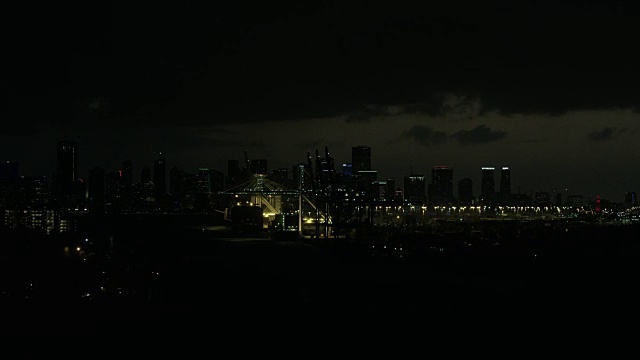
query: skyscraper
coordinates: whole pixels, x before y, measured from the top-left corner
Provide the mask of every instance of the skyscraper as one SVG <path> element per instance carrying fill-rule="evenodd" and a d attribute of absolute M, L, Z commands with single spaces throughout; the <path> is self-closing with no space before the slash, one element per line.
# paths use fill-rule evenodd
<path fill-rule="evenodd" d="M 511 188 L 510 171 L 509 167 L 503 166 L 501 171 L 500 192 L 500 199 L 501 203 L 506 203 L 509 201 L 509 197 L 511 193 Z"/>
<path fill-rule="evenodd" d="M 0 182 L 8 182 L 17 181 L 19 177 L 19 163 L 15 161 L 7 161 L 0 164 Z"/>
<path fill-rule="evenodd" d="M 58 192 L 62 199 L 73 195 L 75 191 L 75 184 L 78 178 L 78 147 L 79 145 L 77 141 L 59 141 L 57 148 L 57 156 L 56 181 Z"/>
<path fill-rule="evenodd" d="M 288 169 L 286 168 L 279 168 L 275 170 L 273 170 L 271 175 L 271 179 L 278 183 L 283 184 L 285 184 L 289 182 Z"/>
<path fill-rule="evenodd" d="M 404 177 L 404 200 L 413 203 L 418 203 L 423 204 L 425 201 L 425 177 L 421 174 L 412 174 Z"/>
<path fill-rule="evenodd" d="M 458 182 L 458 197 L 460 205 L 469 205 L 473 204 L 473 184 L 471 178 L 464 178 Z"/>
<path fill-rule="evenodd" d="M 235 184 L 241 179 L 242 175 L 242 171 L 239 165 L 239 164 L 238 160 L 228 160 L 227 183 L 230 186 Z"/>
<path fill-rule="evenodd" d="M 636 193 L 632 191 L 627 191 L 625 194 L 625 205 L 629 207 L 631 206 L 635 206 L 637 203 L 636 197 Z"/>
<path fill-rule="evenodd" d="M 493 167 L 482 167 L 481 199 L 480 199 L 483 204 L 491 204 L 494 202 L 495 192 L 495 176 L 494 178 L 495 168 Z"/>
<path fill-rule="evenodd" d="M 359 171 L 371 171 L 371 148 L 366 146 L 358 146 L 356 147 L 352 147 L 352 170 L 355 175 Z"/>
<path fill-rule="evenodd" d="M 396 184 L 395 178 L 388 178 L 386 182 L 387 183 L 386 194 L 387 198 L 385 199 L 388 201 L 393 201 L 395 200 L 395 196 Z"/>
<path fill-rule="evenodd" d="M 353 167 L 351 163 L 343 163 L 342 166 L 342 175 L 346 177 L 348 177 L 352 176 L 353 172 Z"/>
<path fill-rule="evenodd" d="M 436 204 L 447 204 L 453 201 L 453 171 L 451 167 L 447 166 L 436 166 L 432 168 L 432 182 L 429 188 L 430 190 L 429 196 L 430 198 L 428 202 Z"/>
<path fill-rule="evenodd" d="M 131 161 L 129 160 L 125 160 L 122 164 L 122 178 L 123 186 L 126 188 L 131 187 L 133 184 L 133 166 Z"/>
<path fill-rule="evenodd" d="M 197 175 L 197 189 L 198 193 L 204 194 L 208 194 L 211 193 L 211 174 L 210 169 L 206 168 L 200 168 Z"/>
<path fill-rule="evenodd" d="M 166 191 L 166 160 L 163 158 L 159 158 L 154 162 L 153 175 L 153 182 L 155 187 L 155 191 L 156 201 L 157 201 L 165 195 Z"/>

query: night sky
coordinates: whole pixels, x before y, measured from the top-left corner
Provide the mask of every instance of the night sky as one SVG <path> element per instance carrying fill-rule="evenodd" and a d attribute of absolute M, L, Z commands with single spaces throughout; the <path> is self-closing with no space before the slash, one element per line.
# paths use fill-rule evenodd
<path fill-rule="evenodd" d="M 109 171 L 117 170 L 124 159 L 132 159 L 137 180 L 141 169 L 162 152 L 170 167 L 177 166 L 190 172 L 206 165 L 226 172 L 227 159 L 242 159 L 245 149 L 251 158 L 267 158 L 270 170 L 306 161 L 306 152 L 328 146 L 337 164 L 351 161 L 351 146 L 372 146 L 372 163 L 380 178 L 393 177 L 400 179 L 411 172 L 429 175 L 432 165 L 452 165 L 455 182 L 466 176 L 474 179 L 474 193 L 479 193 L 481 166 L 511 166 L 513 192 L 565 190 L 570 194 L 600 195 L 615 201 L 622 201 L 625 190 L 640 191 L 640 146 L 636 145 L 640 129 L 640 62 L 638 10 L 631 2 L 539 2 L 489 1 L 405 3 L 322 1 L 293 3 L 215 2 L 174 2 L 169 5 L 101 1 L 43 5 L 30 4 L 6 6 L 2 11 L 3 57 L 0 157 L 20 162 L 23 175 L 50 175 L 54 171 L 56 142 L 65 137 L 80 139 L 80 174 L 86 177 L 88 169 L 98 165 Z"/>

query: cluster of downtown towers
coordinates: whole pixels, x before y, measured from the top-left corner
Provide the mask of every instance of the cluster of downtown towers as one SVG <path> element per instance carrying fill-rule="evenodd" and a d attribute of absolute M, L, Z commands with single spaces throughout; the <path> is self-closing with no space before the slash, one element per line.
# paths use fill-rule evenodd
<path fill-rule="evenodd" d="M 237 160 L 229 160 L 227 174 L 211 168 L 200 168 L 193 174 L 175 167 L 167 171 L 167 161 L 161 156 L 154 161 L 152 168 L 144 166 L 140 172 L 139 181 L 135 181 L 132 161 L 125 160 L 117 171 L 106 172 L 103 168 L 95 167 L 89 170 L 88 179 L 78 175 L 78 160 L 79 142 L 66 140 L 58 142 L 56 171 L 50 180 L 43 176 L 28 179 L 20 176 L 18 163 L 13 161 L 0 164 L 1 201 L 4 209 L 43 208 L 58 210 L 68 209 L 83 210 L 210 210 L 214 208 L 224 208 L 225 204 L 216 204 L 212 195 L 235 186 L 249 177 L 260 175 L 293 189 L 297 188 L 302 164 L 293 165 L 291 177 L 287 168 L 281 168 L 268 172 L 266 159 L 245 160 L 242 164 Z M 472 180 L 466 177 L 458 182 L 458 198 L 454 196 L 453 168 L 446 166 L 436 166 L 432 168 L 431 183 L 427 185 L 423 174 L 412 174 L 404 177 L 404 191 L 396 187 L 395 179 L 378 180 L 376 171 L 371 168 L 371 148 L 366 146 L 352 147 L 352 163 L 342 163 L 342 171 L 335 171 L 333 159 L 328 156 L 322 159 L 318 158 L 316 175 L 323 176 L 330 172 L 335 175 L 335 186 L 338 190 L 358 193 L 373 201 L 409 202 L 415 204 L 447 205 L 452 204 L 506 204 L 512 201 L 509 167 L 502 167 L 499 192 L 495 186 L 495 167 L 482 167 L 482 180 L 479 199 L 474 198 Z"/>

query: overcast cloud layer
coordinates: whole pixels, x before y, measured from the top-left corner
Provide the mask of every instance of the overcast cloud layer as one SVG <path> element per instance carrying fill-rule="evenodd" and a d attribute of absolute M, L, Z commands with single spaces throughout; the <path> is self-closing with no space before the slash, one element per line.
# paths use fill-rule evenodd
<path fill-rule="evenodd" d="M 116 170 L 120 161 L 131 157 L 135 164 L 149 164 L 161 150 L 172 163 L 188 168 L 212 166 L 225 170 L 226 159 L 240 158 L 246 148 L 253 157 L 269 158 L 271 168 L 289 166 L 304 159 L 305 153 L 328 145 L 338 162 L 350 162 L 350 146 L 368 145 L 373 147 L 374 164 L 384 176 L 401 177 L 412 171 L 427 173 L 432 165 L 447 164 L 455 167 L 456 180 L 469 175 L 479 184 L 477 168 L 486 164 L 513 166 L 514 190 L 532 191 L 574 186 L 583 194 L 608 191 L 617 199 L 626 190 L 640 189 L 640 172 L 630 165 L 638 160 L 635 142 L 640 124 L 640 96 L 637 41 L 636 7 L 633 2 L 600 3 L 478 2 L 411 2 L 400 5 L 345 2 L 247 4 L 243 3 L 140 5 L 118 0 L 86 4 L 10 5 L 2 29 L 8 36 L 4 48 L 6 73 L 0 87 L 5 104 L 1 107 L 0 155 L 20 161 L 25 174 L 50 173 L 55 166 L 53 150 L 60 137 L 81 137 L 81 171 L 97 165 Z"/>

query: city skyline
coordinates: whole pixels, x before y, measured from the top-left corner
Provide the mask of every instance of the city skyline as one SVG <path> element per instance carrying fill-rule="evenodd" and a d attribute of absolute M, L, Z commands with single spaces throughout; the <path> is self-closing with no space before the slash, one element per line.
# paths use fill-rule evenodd
<path fill-rule="evenodd" d="M 14 159 L 1 161 L 8 165 L 17 166 L 16 170 L 21 177 L 34 178 L 44 177 L 53 180 L 57 173 L 65 174 L 72 171 L 78 180 L 89 180 L 92 176 L 92 171 L 99 169 L 106 175 L 118 173 L 134 183 L 144 183 L 147 176 L 154 183 L 160 180 L 165 189 L 164 193 L 170 194 L 170 170 L 174 168 L 183 172 L 197 175 L 201 170 L 206 169 L 223 173 L 226 178 L 232 176 L 229 172 L 229 161 L 235 161 L 239 164 L 244 164 L 244 160 L 238 163 L 238 159 L 227 159 L 224 166 L 219 168 L 197 164 L 194 168 L 178 164 L 166 164 L 167 158 L 166 154 L 159 152 L 156 157 L 148 163 L 138 165 L 130 159 L 111 161 L 121 164 L 113 168 L 106 167 L 100 164 L 85 166 L 86 171 L 82 171 L 83 167 L 78 165 L 82 147 L 78 138 L 74 140 L 63 139 L 57 142 L 58 150 L 53 166 L 54 170 L 49 174 L 23 174 L 23 163 Z M 511 180 L 512 165 L 491 166 L 484 164 L 476 169 L 476 173 L 461 174 L 456 170 L 456 176 L 452 175 L 454 167 L 449 165 L 434 165 L 424 171 L 411 167 L 409 172 L 402 174 L 387 176 L 383 175 L 373 166 L 365 168 L 377 173 L 377 180 L 396 179 L 398 189 L 405 190 L 402 181 L 403 177 L 417 175 L 425 178 L 425 196 L 431 201 L 428 188 L 437 180 L 436 171 L 447 170 L 450 174 L 449 186 L 456 200 L 460 196 L 456 186 L 460 180 L 471 179 L 473 185 L 472 190 L 473 197 L 479 200 L 483 198 L 483 178 L 485 173 L 489 172 L 493 174 L 491 178 L 492 182 L 490 191 L 496 196 L 495 201 L 502 193 L 527 195 L 533 198 L 536 193 L 561 194 L 564 204 L 569 196 L 583 196 L 586 202 L 593 200 L 598 196 L 610 201 L 621 203 L 625 202 L 627 193 L 636 192 L 634 187 L 617 194 L 606 190 L 590 193 L 571 192 L 568 188 L 555 187 L 551 189 L 536 187 L 523 189 L 519 183 L 513 184 Z M 351 158 L 343 160 L 334 158 L 334 171 L 342 174 L 344 165 L 352 165 L 354 161 L 362 160 L 361 150 L 365 148 L 368 158 L 364 161 L 369 164 L 375 161 L 375 150 L 365 144 L 351 147 Z M 288 175 L 288 180 L 292 179 L 293 173 L 292 169 L 305 161 L 301 160 L 284 166 L 266 166 L 270 159 L 255 159 L 248 158 L 252 162 L 250 171 L 256 174 L 257 165 L 260 169 L 257 173 L 272 175 L 280 169 L 291 171 Z M 67 170 L 65 166 L 61 167 L 60 161 L 61 149 L 73 145 L 72 169 Z M 163 169 L 164 175 L 157 175 L 156 168 Z M 436 191 L 434 186 L 435 193 L 442 193 L 443 189 Z M 610 198 L 602 194 L 613 194 Z M 162 192 L 156 188 L 157 195 Z M 506 176 L 507 183 L 503 184 Z M 274 159 L 276 164 L 281 163 Z"/>
<path fill-rule="evenodd" d="M 478 166 L 509 166 L 513 168 L 512 191 L 560 190 L 621 201 L 625 191 L 633 191 L 640 182 L 640 169 L 630 166 L 640 155 L 636 142 L 640 125 L 637 55 L 634 51 L 634 3 L 548 3 L 496 1 L 480 5 L 472 2 L 456 1 L 388 5 L 327 3 L 302 5 L 261 5 L 249 11 L 230 3 L 212 9 L 191 4 L 154 8 L 110 2 L 79 7 L 63 5 L 12 6 L 8 29 L 23 29 L 6 46 L 11 69 L 3 90 L 8 104 L 0 110 L 6 124 L 0 131 L 0 157 L 20 162 L 24 175 L 52 174 L 56 163 L 49 145 L 65 137 L 81 139 L 79 170 L 85 176 L 93 165 L 115 170 L 124 159 L 150 166 L 161 151 L 169 164 L 183 164 L 186 170 L 204 166 L 224 170 L 228 159 L 241 159 L 245 149 L 252 158 L 270 159 L 270 167 L 286 167 L 304 160 L 305 153 L 328 145 L 337 162 L 349 159 L 352 146 L 365 145 L 373 149 L 372 166 L 381 178 L 401 177 L 412 172 L 428 173 L 433 165 L 447 165 L 479 185 Z"/>

